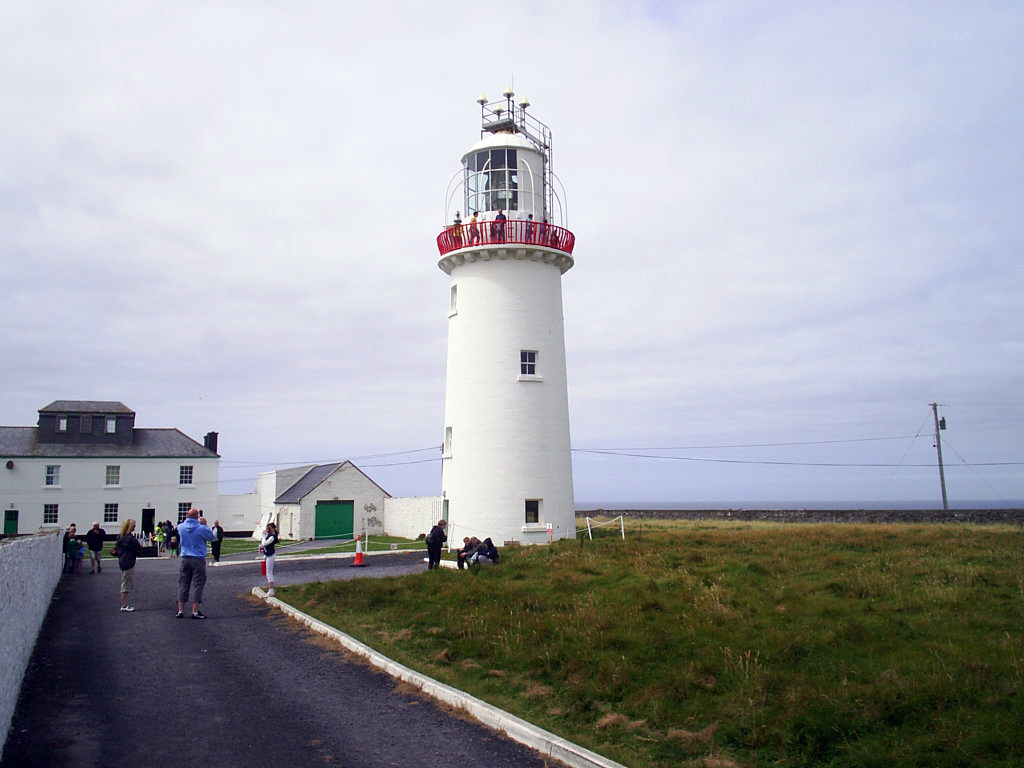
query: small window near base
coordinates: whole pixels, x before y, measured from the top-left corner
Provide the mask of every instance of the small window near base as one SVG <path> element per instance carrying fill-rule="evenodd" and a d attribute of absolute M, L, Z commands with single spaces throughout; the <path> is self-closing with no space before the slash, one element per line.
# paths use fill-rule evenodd
<path fill-rule="evenodd" d="M 538 523 L 540 518 L 540 499 L 527 499 L 525 502 L 525 524 Z"/>

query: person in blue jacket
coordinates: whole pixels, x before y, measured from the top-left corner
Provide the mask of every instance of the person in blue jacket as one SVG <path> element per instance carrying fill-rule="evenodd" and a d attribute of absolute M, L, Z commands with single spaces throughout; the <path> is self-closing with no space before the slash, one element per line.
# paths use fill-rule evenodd
<path fill-rule="evenodd" d="M 185 519 L 176 527 L 181 551 L 178 585 L 177 618 L 184 618 L 184 606 L 189 600 L 191 590 L 193 620 L 207 618 L 200 610 L 206 578 L 206 542 L 215 540 L 215 534 L 206 524 L 206 519 L 200 516 L 200 511 L 193 508 L 188 511 Z"/>

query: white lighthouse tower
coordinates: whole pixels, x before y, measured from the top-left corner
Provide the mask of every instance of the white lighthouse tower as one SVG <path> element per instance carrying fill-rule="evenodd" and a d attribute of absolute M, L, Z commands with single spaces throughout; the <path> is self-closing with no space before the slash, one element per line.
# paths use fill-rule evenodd
<path fill-rule="evenodd" d="M 498 547 L 508 542 L 537 543 L 576 535 L 572 476 L 561 278 L 573 265 L 574 235 L 562 226 L 563 208 L 552 187 L 551 132 L 528 112 L 529 102 L 515 103 L 510 89 L 501 101 L 490 103 L 481 96 L 481 139 L 463 156 L 460 182 L 449 198 L 448 225 L 437 238 L 441 269 L 451 276 L 443 454 L 442 491 L 450 544 L 461 546 L 463 536 L 490 537 Z"/>

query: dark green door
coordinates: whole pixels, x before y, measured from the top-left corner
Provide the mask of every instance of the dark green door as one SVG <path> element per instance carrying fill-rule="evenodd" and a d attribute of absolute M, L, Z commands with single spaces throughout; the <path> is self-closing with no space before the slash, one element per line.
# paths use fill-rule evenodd
<path fill-rule="evenodd" d="M 346 500 L 342 501 L 332 500 L 330 501 L 317 501 L 315 509 L 315 527 L 314 538 L 353 538 L 354 500 Z"/>
<path fill-rule="evenodd" d="M 18 524 L 19 510 L 6 510 L 4 517 L 4 528 L 3 533 L 6 535 L 14 535 L 18 534 Z"/>

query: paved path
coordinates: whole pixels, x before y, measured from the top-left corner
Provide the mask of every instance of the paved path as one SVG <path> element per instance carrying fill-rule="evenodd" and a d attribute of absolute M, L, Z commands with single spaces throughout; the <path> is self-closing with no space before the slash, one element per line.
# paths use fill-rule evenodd
<path fill-rule="evenodd" d="M 339 652 L 334 646 L 308 633 L 248 594 L 252 587 L 265 583 L 250 555 L 234 557 L 248 562 L 211 568 L 203 605 L 207 621 L 174 618 L 178 560 L 140 560 L 136 570 L 135 613 L 118 612 L 119 573 L 113 563 L 97 575 L 64 576 L 58 586 L 28 670 L 0 768 L 48 766 L 154 766 L 240 768 L 326 766 L 341 768 L 445 768 L 459 764 L 486 764 L 491 768 L 540 768 L 546 764 L 539 755 L 474 723 L 453 715 L 421 696 L 398 689 L 392 679 Z M 278 585 L 327 580 L 403 575 L 424 570 L 421 554 L 368 556 L 366 568 L 352 568 L 350 560 L 325 559 L 277 560 Z"/>

